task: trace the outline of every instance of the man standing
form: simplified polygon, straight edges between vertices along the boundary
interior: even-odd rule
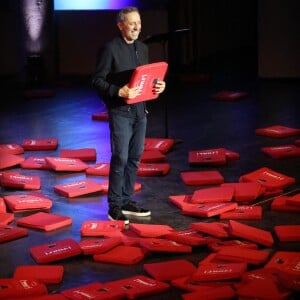
[[[110,220],[121,220],[128,224],[129,222],[127,215],[139,216],[147,216],[152,215],[150,211],[140,207],[132,200],[137,173],[139,164],[144,148],[147,120],[147,110],[144,102],[139,102],[132,104],[126,104],[125,99],[134,99],[138,94],[138,87],[128,88],[128,77],[126,73],[130,72],[138,66],[148,64],[149,60],[148,49],[147,45],[138,40],[139,35],[141,31],[141,17],[139,11],[136,7],[127,7],[119,11],[117,18],[117,26],[121,34],[103,46],[97,57],[96,68],[92,80],[92,84],[97,90],[107,107],[109,118],[111,153],[108,195],[108,205],[109,207],[108,216]],[[165,88],[165,81],[159,80],[154,87],[156,93],[162,93]]]

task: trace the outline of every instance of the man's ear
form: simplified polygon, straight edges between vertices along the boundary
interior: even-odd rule
[[[123,24],[124,23],[121,22],[117,23],[117,25],[120,31],[124,30],[123,29]]]

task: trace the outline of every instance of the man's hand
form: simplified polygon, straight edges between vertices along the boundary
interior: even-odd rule
[[[166,85],[165,81],[159,80],[158,79],[154,87],[154,92],[159,94],[163,92],[165,89]]]
[[[118,94],[119,98],[120,97],[128,99],[132,99],[136,97],[138,95],[138,91],[139,91],[138,87],[129,88],[128,85],[123,86],[119,91]]]

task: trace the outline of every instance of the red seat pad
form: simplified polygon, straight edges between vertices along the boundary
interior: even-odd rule
[[[194,229],[200,232],[201,233],[205,233],[218,238],[227,238],[229,237],[228,228],[228,224],[227,224],[220,222],[213,222],[209,223],[203,222],[195,222],[190,224],[190,228]]]
[[[14,166],[18,165],[25,160],[25,158],[21,156],[4,152],[0,152],[0,169],[8,168]]]
[[[27,193],[25,194],[18,194],[8,195],[4,196],[5,201],[7,206],[10,210],[10,211],[14,212],[38,209],[49,209],[53,206],[53,201],[44,195],[40,193]]]
[[[162,238],[141,238],[139,244],[140,242],[140,246],[150,251],[151,252],[163,252],[188,253],[192,252],[192,247],[189,245],[178,243],[171,240],[169,240]]]
[[[239,299],[287,299],[287,296],[292,293],[291,292],[283,291],[279,288],[278,283],[271,279],[263,279],[259,278],[258,280],[257,278],[247,282],[243,283],[237,287],[236,293],[239,297]]]
[[[12,213],[4,212],[0,212],[0,226],[5,226],[14,221],[14,214]]]
[[[233,286],[232,285],[232,281],[218,281],[202,282],[198,282],[192,279],[192,276],[186,276],[184,277],[176,278],[170,282],[172,286],[173,286],[182,290],[182,291],[193,292],[199,292],[201,293],[207,291],[218,290],[223,287]],[[221,297],[214,297],[211,299],[222,299],[222,295]],[[198,293],[198,298],[191,298],[196,300],[201,299],[201,295],[200,298]],[[182,296],[192,294],[190,293],[186,294],[184,293],[183,292]],[[206,299],[210,299],[209,295]],[[233,297],[228,297],[229,300]],[[227,299],[226,297],[225,295],[225,299]]]
[[[93,220],[87,220],[82,223],[80,231],[82,237],[83,236],[121,236],[119,233],[125,229],[125,225],[124,221],[113,220],[103,220],[99,221]]]
[[[191,201],[192,194],[190,195],[170,195],[168,196],[168,200],[173,204],[181,209],[182,209],[186,206],[193,206],[196,204],[192,204]]]
[[[0,286],[4,287],[0,289],[0,299],[18,299],[22,297],[28,297],[28,299],[33,298],[36,296],[40,296],[48,294],[48,292],[47,288],[45,284],[36,279],[30,279],[4,278],[0,278]]]
[[[88,168],[88,165],[81,160],[82,159],[72,158],[52,157],[45,157],[46,160],[53,170],[58,171],[79,171],[77,172],[83,171]]]
[[[86,174],[90,175],[101,176],[107,176],[109,175],[110,167],[110,163],[104,163],[99,162],[92,166],[90,166],[85,170]]]
[[[280,159],[294,157],[299,157],[300,155],[300,147],[292,144],[290,145],[275,146],[269,147],[262,147],[261,150],[262,152],[271,157],[275,159]]]
[[[265,250],[252,249],[237,247],[239,246],[227,246],[229,247],[224,247],[217,252],[216,255],[216,259],[218,259],[231,262],[244,262],[248,264],[257,265],[261,265],[266,262],[269,257],[270,253],[269,251]]]
[[[224,248],[230,247],[238,247],[250,249],[258,249],[258,245],[255,243],[244,240],[239,239],[235,239],[225,240],[219,239],[215,241],[213,241],[208,243],[208,248],[214,252],[217,252]],[[217,256],[214,257],[217,259]]]
[[[290,291],[300,292],[300,287],[299,274],[297,275],[293,274],[289,274],[281,270],[279,270],[276,274],[277,277],[280,284],[284,287]]]
[[[6,208],[6,203],[4,199],[5,198],[0,197],[0,213],[4,213],[8,210]]]
[[[299,212],[300,212],[300,206],[290,202],[294,198],[291,196],[285,195],[283,195],[279,196],[275,196],[271,204],[271,210],[280,211]]]
[[[262,211],[263,211],[261,206],[240,205],[235,208],[235,209],[220,213],[220,219],[245,219],[254,220],[261,219],[262,217]]]
[[[56,138],[40,138],[38,139],[24,139],[22,145],[22,147],[26,150],[56,150],[58,146],[58,139]]]
[[[105,111],[101,112],[100,112],[92,114],[92,120],[108,121],[109,117],[107,112]]]
[[[205,257],[199,261],[198,265],[202,265],[214,263],[215,264],[221,264],[225,262],[222,260],[217,259],[216,257],[216,253],[211,253],[209,254]],[[219,240],[221,239],[217,239],[215,240]]]
[[[26,228],[22,228],[14,226],[6,225],[0,225],[0,243],[1,243],[17,239],[23,237],[28,236],[28,231]]]
[[[221,186],[228,187],[233,187],[234,189],[233,200],[237,202],[251,202],[255,200],[259,197],[262,196],[265,189],[260,182],[234,182],[232,183],[225,183],[221,184]]]
[[[293,195],[288,196],[287,200],[286,198],[286,203],[287,205],[291,205],[300,206],[300,192],[297,193]]]
[[[194,186],[199,185],[213,185],[220,184],[224,183],[224,178],[222,174],[217,170],[212,170],[210,171],[185,171],[180,173],[182,179],[185,184]]]
[[[31,176],[19,174],[12,174],[8,172],[3,174],[0,181],[1,185],[1,186],[6,187],[19,189],[28,190],[36,190],[40,189],[41,185],[41,181],[39,176]]]
[[[26,169],[35,169],[50,170],[52,169],[51,164],[50,166],[44,157],[28,157],[20,164],[21,168]]]
[[[228,284],[226,286],[225,284],[221,286],[211,286],[213,285],[207,286],[200,286],[193,292],[182,294],[182,299],[185,300],[189,300],[210,299],[234,299],[234,298],[236,294],[235,290]]]
[[[300,241],[300,225],[276,225],[275,227],[274,225],[274,230],[280,242],[296,242]]]
[[[33,278],[37,279],[41,282],[47,284],[54,284],[61,283],[63,278],[64,272],[64,266],[60,265],[18,265],[15,269],[13,277],[16,278],[20,279],[29,278]]]
[[[273,125],[271,126],[265,127],[256,129],[255,132],[258,135],[269,136],[267,137],[281,138],[288,137],[300,134],[300,128],[294,128],[281,125]]]
[[[143,163],[148,163],[159,162],[166,161],[166,155],[159,150],[157,149],[152,149],[150,150],[144,150],[142,154],[141,161]]]
[[[72,224],[72,218],[67,216],[50,213],[42,212],[38,212],[28,216],[22,217],[17,220],[17,225],[35,229],[37,229],[45,231],[51,231],[68,226]]]
[[[136,264],[140,262],[144,259],[145,251],[141,247],[131,246],[121,245],[119,245],[109,250],[104,253],[94,254],[93,256],[93,260],[99,262],[107,262],[112,263],[123,264],[127,265]]]
[[[190,275],[195,272],[197,268],[194,264],[187,260],[183,259],[174,259],[176,260],[171,260],[159,262],[149,263],[145,263],[143,267],[146,272],[152,277],[157,280],[164,281],[168,281],[181,277]]]
[[[300,252],[298,251],[287,251],[277,250],[264,266],[264,268],[271,269],[274,271],[274,269],[281,271],[289,275],[295,275],[299,278],[299,274]]]
[[[146,137],[145,139],[144,150],[155,150],[155,149],[160,151],[163,153],[167,153],[173,146],[175,141],[173,140],[175,139],[167,138],[154,138]]]
[[[217,281],[224,280],[239,279],[247,269],[247,264],[243,262],[229,263],[228,261],[227,263],[223,263],[221,264],[215,263],[199,264],[197,269],[193,274],[191,277],[196,281]]]
[[[159,94],[154,92],[155,80],[164,80],[168,67],[168,63],[163,61],[160,62],[157,62],[139,66],[135,69],[128,84],[128,88],[138,87],[139,91],[138,96],[132,99],[125,99],[125,103],[129,104],[156,99],[159,97]]]
[[[224,202],[228,202],[232,201],[234,192],[234,188],[229,186],[219,186],[217,187],[212,187],[195,190],[193,194],[191,199],[191,203],[214,203],[219,202],[217,203]]]
[[[230,150],[226,148],[224,148],[225,150],[225,154],[228,161],[236,160],[240,158],[240,154],[237,152]]]
[[[193,246],[207,245],[212,242],[216,240],[216,239],[210,236],[205,235],[207,234],[202,234],[197,231],[197,230],[188,228],[190,229],[187,229],[176,231],[171,232],[163,236],[163,238],[175,241],[182,244],[185,244]]]
[[[203,217],[210,217],[219,215],[224,212],[233,210],[237,207],[237,203],[230,202],[226,202],[222,203],[214,202],[216,203],[205,203],[197,204],[193,206],[186,206],[182,208],[182,214],[185,215]]]
[[[121,236],[122,242],[124,245],[133,246],[140,246],[140,239],[143,237],[141,237],[136,233],[129,229],[126,230],[121,232]]]
[[[54,191],[59,194],[63,196],[71,198],[98,192],[101,192],[103,189],[101,184],[94,181],[95,180],[89,179],[83,179],[85,180],[75,181],[70,183],[55,185],[54,187]]]
[[[0,152],[2,152],[12,154],[18,155],[19,154],[23,154],[24,152],[24,148],[21,146],[17,144],[13,143],[11,144],[0,144]]]
[[[113,287],[109,287],[105,284],[98,282],[94,282],[88,284],[76,287],[63,290],[61,293],[63,295],[64,299],[99,299],[108,300],[110,299],[115,300],[124,299],[126,295],[124,290],[118,289],[114,289]],[[81,295],[85,295],[83,296],[81,298]]]
[[[150,224],[134,223],[130,223],[129,225],[129,229],[136,233],[141,237],[155,238],[160,237],[174,230],[171,226],[162,224]]]
[[[222,101],[234,101],[239,100],[247,96],[248,94],[247,92],[241,91],[225,90],[221,90],[223,91],[220,91],[211,95],[211,98],[215,100]]]
[[[115,236],[117,237],[106,237],[88,238],[81,241],[79,243],[84,255],[96,254],[103,253],[114,248],[122,243],[122,239],[123,238]]]
[[[226,150],[225,148],[214,148],[216,149],[211,149],[193,150],[189,151],[188,156],[188,160],[189,164],[196,165],[223,165],[227,163]]]
[[[67,158],[74,158],[79,159],[83,161],[95,161],[97,157],[96,149],[94,148],[83,148],[79,149],[62,149],[60,152],[60,157]]]
[[[267,190],[271,190],[282,189],[287,187],[295,183],[295,178],[289,176],[275,171],[267,167],[262,167],[252,172],[242,175],[239,180],[241,182],[258,182],[262,184]]]
[[[103,289],[111,289],[115,291],[125,291],[126,297],[128,299],[136,299],[150,295],[153,295],[164,292],[170,288],[170,286],[168,283],[156,280],[150,277],[142,275],[136,275],[138,276],[133,276],[121,279],[108,282],[104,284]]]
[[[229,220],[229,231],[231,235],[237,237],[263,245],[263,246],[270,247],[274,244],[274,240],[272,235],[270,231],[269,231],[252,226],[244,224],[240,222],[233,220]]]
[[[51,242],[44,244],[33,246],[29,248],[30,254],[34,260],[38,263],[47,263],[56,261],[80,255],[82,251],[78,243],[74,239],[70,238],[59,240]]]

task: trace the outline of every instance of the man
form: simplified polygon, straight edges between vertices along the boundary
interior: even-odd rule
[[[138,94],[138,87],[130,88],[127,86],[129,80],[128,73],[140,65],[149,64],[148,46],[137,39],[141,31],[141,19],[139,11],[136,7],[127,7],[119,11],[117,18],[117,24],[120,34],[111,41],[104,45],[98,55],[96,67],[92,80],[92,84],[97,90],[101,99],[104,101],[107,107],[109,118],[111,153],[108,195],[108,207],[109,205],[108,218],[111,220],[121,220],[128,224],[129,222],[128,215],[139,216],[147,216],[152,215],[150,211],[140,207],[132,200],[139,162],[144,149],[147,120],[147,110],[144,102],[139,102],[132,104],[126,104],[125,99],[134,99]],[[165,82],[159,79],[154,88],[156,93],[162,93],[165,88]]]

